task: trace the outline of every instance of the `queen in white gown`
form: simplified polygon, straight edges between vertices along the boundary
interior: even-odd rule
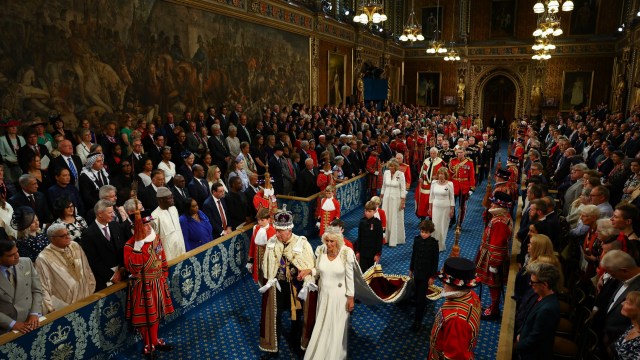
[[[354,278],[355,254],[350,248],[344,245],[344,239],[339,229],[329,226],[322,237],[323,244],[316,249],[316,263],[315,268],[311,270],[312,275],[319,277],[319,291],[317,305],[316,321],[304,358],[305,360],[314,359],[324,360],[329,359],[333,360],[346,359],[347,355],[347,335],[349,327],[349,316],[354,306]]]
[[[438,240],[440,252],[446,250],[446,241],[450,220],[453,215],[455,203],[453,183],[448,180],[448,170],[445,166],[438,170],[437,175],[438,179],[432,182],[429,200],[429,214],[435,226],[435,231],[432,236]]]
[[[384,172],[382,188],[381,188],[382,208],[386,214],[387,218],[386,236],[387,244],[391,247],[405,243],[404,213],[406,192],[407,194],[404,172],[398,171],[399,165],[395,158],[388,162],[388,169]]]

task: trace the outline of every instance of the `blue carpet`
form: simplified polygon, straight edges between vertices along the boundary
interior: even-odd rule
[[[258,348],[258,337],[260,310],[260,297],[255,284],[249,276],[225,291],[223,295],[215,297],[182,319],[161,327],[160,336],[176,347],[172,353],[160,354],[160,359],[258,359],[261,354]],[[413,321],[414,307],[410,305],[387,305],[369,306],[357,304],[352,316],[349,337],[348,353],[350,359],[425,359],[428,353],[430,332],[435,312],[444,301],[440,300],[428,306],[423,323],[425,328],[416,335],[408,329]],[[407,207],[405,211],[406,244],[394,248],[384,247],[380,262],[385,273],[407,275],[414,237],[418,234],[418,220],[414,214],[413,191],[408,194]],[[461,256],[473,260],[480,245],[484,225],[482,219],[483,208],[481,202],[485,192],[486,179],[469,200],[467,213],[460,238]],[[500,329],[500,321],[482,321],[477,345],[475,351],[476,359],[495,359]],[[344,217],[346,238],[354,241],[357,237],[357,225],[363,214],[362,210],[356,210]],[[142,359],[140,345],[115,356],[119,359]],[[280,359],[295,359],[288,347],[285,337],[280,335]],[[447,240],[447,251],[440,254],[440,268],[448,256],[454,241],[454,230],[449,230]],[[491,303],[486,289],[482,297],[483,308]],[[310,240],[314,248],[321,243],[318,237]],[[289,328],[285,321],[284,327]]]

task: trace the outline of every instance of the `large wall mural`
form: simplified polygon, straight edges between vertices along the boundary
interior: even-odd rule
[[[24,118],[58,112],[73,126],[79,117],[97,120],[104,114],[127,111],[152,117],[169,111],[202,110],[211,105],[217,107],[224,104],[232,108],[239,102],[252,118],[259,116],[261,108],[268,105],[309,101],[309,41],[306,37],[191,8],[162,1],[148,0],[91,1],[87,0],[21,1],[0,0],[4,11],[0,15],[0,106],[2,117],[13,116]]]

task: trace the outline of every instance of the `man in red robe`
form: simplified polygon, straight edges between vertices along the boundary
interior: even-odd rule
[[[488,210],[491,216],[491,220],[484,231],[480,249],[476,257],[476,271],[482,283],[489,287],[491,298],[491,305],[483,311],[482,318],[489,320],[499,318],[500,314],[499,309],[501,293],[508,271],[509,241],[511,237],[512,225],[512,220],[509,213],[512,202],[511,198],[508,194],[501,192],[496,192],[491,199],[492,204]]]
[[[130,272],[130,288],[127,297],[126,317],[140,333],[144,342],[143,354],[146,358],[155,359],[155,350],[170,351],[174,348],[158,337],[159,322],[161,318],[174,312],[167,281],[168,275],[168,266],[161,240],[149,224],[154,218],[148,216],[142,221],[139,211],[135,212],[134,236],[124,246],[124,261],[126,269]]]
[[[439,169],[445,165],[443,160],[438,155],[438,149],[434,147],[430,149],[428,158],[424,160],[418,178],[418,183],[416,189],[416,193],[415,197],[416,201],[416,215],[422,220],[428,216],[429,202],[430,190],[432,181],[437,178],[437,173]]]

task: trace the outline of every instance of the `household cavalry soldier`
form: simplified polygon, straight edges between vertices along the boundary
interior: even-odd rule
[[[416,200],[416,215],[422,220],[428,217],[429,201],[431,182],[436,179],[438,170],[445,165],[443,160],[439,157],[437,148],[432,147],[429,152],[429,158],[425,159],[420,170],[415,198]]]
[[[474,263],[470,260],[459,257],[452,257],[445,261],[442,272],[438,274],[443,284],[444,290],[441,295],[445,301],[435,317],[430,338],[429,360],[464,359],[473,359],[480,327],[481,302],[478,296],[472,289],[478,285],[478,281],[476,277]]]
[[[281,331],[281,317],[283,312],[290,312],[291,327],[289,339],[289,347],[299,355],[305,350],[311,335],[311,331],[315,317],[315,303],[317,299],[317,289],[314,278],[308,270],[301,272],[301,270],[314,268],[315,264],[314,252],[306,237],[293,234],[293,214],[284,209],[275,214],[273,224],[276,230],[276,235],[268,239],[263,260],[264,286],[259,289],[262,299],[259,349],[277,358],[279,348],[278,343],[279,335]]]
[[[460,221],[460,225],[461,227],[464,220],[466,209],[466,202],[468,198],[475,190],[475,167],[472,161],[464,156],[465,150],[460,148],[455,151],[457,157],[451,160],[448,167],[449,171],[450,179],[453,183],[454,189],[454,195],[457,201],[459,201]],[[453,216],[451,220],[452,223],[455,223],[457,217]]]
[[[465,149],[467,157],[472,160],[475,166],[474,170],[476,175],[480,174],[479,173],[479,148],[477,145],[474,137],[469,137],[468,141],[468,145]],[[478,179],[476,179],[476,184],[478,181]]]
[[[425,149],[426,151],[427,142],[427,138],[425,135],[426,130],[423,126],[418,132],[417,142],[416,146],[417,150],[417,154],[416,158],[414,161],[418,168],[421,164],[421,161],[423,161],[427,155]]]
[[[406,142],[407,152],[405,155],[406,162],[409,164],[412,171],[415,176],[417,166],[422,159],[418,160],[417,146],[417,142],[418,138],[417,131],[416,129],[411,129],[407,137]]]
[[[511,196],[502,192],[496,192],[490,200],[492,204],[489,209],[491,220],[485,228],[480,248],[476,258],[476,272],[481,282],[489,287],[491,299],[491,305],[483,311],[482,318],[484,320],[496,319],[500,317],[499,307],[501,294],[508,270],[509,242],[512,230],[512,220],[509,213],[511,205]]]

